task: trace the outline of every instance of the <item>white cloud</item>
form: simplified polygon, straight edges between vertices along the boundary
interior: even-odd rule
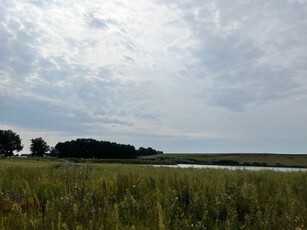
[[[241,111],[252,105],[256,105],[291,95],[293,91],[297,94],[307,83],[303,78],[306,73],[306,67],[302,64],[306,62],[306,55],[304,51],[306,47],[305,19],[306,5],[291,4],[285,1],[238,1],[234,2],[220,1],[169,1],[182,11],[185,19],[192,29],[194,39],[198,41],[198,46],[193,49],[188,50],[194,58],[194,63],[187,63],[187,74],[194,75],[198,86],[193,85],[194,91],[199,91],[197,95],[209,103],[217,106],[221,106],[236,111]],[[206,95],[201,92],[207,91]]]

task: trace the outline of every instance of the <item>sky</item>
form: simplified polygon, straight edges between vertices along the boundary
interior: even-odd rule
[[[91,138],[146,147],[150,147],[167,152],[244,152],[307,153],[307,0],[142,0],[107,0],[0,0],[0,129],[10,129],[19,134],[24,145],[23,153],[29,152],[30,139],[41,137],[52,147],[57,143],[78,138]]]

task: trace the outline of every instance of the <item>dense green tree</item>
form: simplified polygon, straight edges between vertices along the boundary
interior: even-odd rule
[[[50,148],[47,144],[43,139],[44,138],[38,137],[40,138],[31,139],[30,151],[32,156],[42,156],[46,155]]]
[[[21,143],[21,139],[19,135],[11,130],[0,130],[0,154],[2,154],[6,157],[8,157],[12,156],[14,151],[20,151],[24,148],[23,147]]]
[[[54,157],[59,157],[59,152],[55,147],[51,147],[50,150],[49,156]]]
[[[136,151],[134,146],[130,145],[119,144],[117,143],[105,141],[100,141],[93,139],[76,139],[78,140],[67,141],[63,143],[58,143],[55,147],[59,154],[59,157],[64,158],[107,158],[111,159],[128,158],[136,158],[137,156]]]
[[[163,154],[163,152],[162,151],[158,151],[150,147],[147,148],[141,147],[137,150],[137,155],[140,156],[154,155],[159,154]]]

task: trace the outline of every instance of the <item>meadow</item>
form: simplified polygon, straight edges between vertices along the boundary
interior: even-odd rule
[[[240,171],[205,169],[187,169],[155,167],[138,165],[116,164],[105,164],[71,163],[63,161],[36,160],[30,159],[0,159],[0,229],[151,229],[304,229],[307,225],[307,172]]]

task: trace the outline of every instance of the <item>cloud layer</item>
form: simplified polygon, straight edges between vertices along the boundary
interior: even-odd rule
[[[306,25],[307,2],[303,0],[238,1],[234,2],[224,0],[208,1],[175,0],[161,1],[86,1],[2,0],[0,12],[0,123],[2,127],[11,127],[23,133],[24,139],[35,138],[32,134],[45,135],[50,132],[59,138],[50,138],[51,145],[63,138],[90,136],[143,146],[149,145],[167,151],[181,152],[186,151],[198,152],[217,151],[255,151],[304,152],[307,146],[303,140],[307,138],[306,111],[307,38]]]

